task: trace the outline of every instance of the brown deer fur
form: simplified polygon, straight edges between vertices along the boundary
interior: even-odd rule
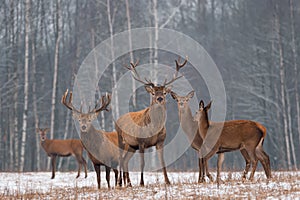
[[[159,159],[161,163],[163,171],[166,184],[170,184],[167,173],[163,156],[163,147],[166,136],[165,122],[166,118],[166,113],[165,100],[166,94],[170,92],[170,88],[160,87],[161,86],[155,87],[146,86],[146,90],[153,95],[152,100],[151,106],[143,110],[135,112],[131,112],[126,114],[122,116],[116,121],[115,126],[117,133],[118,131],[119,138],[120,154],[124,154],[122,152],[126,143],[129,147],[129,152],[126,153],[125,157],[120,160],[120,166],[122,166],[125,174],[126,180],[124,180],[130,187],[131,183],[128,171],[128,162],[131,157],[136,150],[139,149],[141,160],[140,166],[141,168],[141,178],[140,185],[143,186],[144,184],[143,174],[144,164],[144,149],[155,145],[157,150]],[[155,127],[153,128],[146,128],[152,125]],[[157,100],[160,98],[164,99],[161,101]],[[119,182],[121,182],[121,178],[119,175]]]
[[[68,89],[63,96],[61,101],[66,107],[72,111],[73,118],[79,122],[80,130],[80,137],[83,144],[88,153],[89,157],[93,163],[97,176],[98,189],[100,187],[101,179],[100,172],[101,174],[100,167],[102,165],[104,165],[106,169],[106,178],[109,189],[110,187],[110,169],[113,168],[115,175],[117,185],[118,173],[117,167],[119,160],[118,137],[116,132],[106,132],[95,128],[92,123],[97,117],[100,112],[104,110],[108,110],[107,106],[108,107],[110,103],[110,94],[105,97],[103,95],[101,101],[102,105],[99,109],[97,104],[95,108],[87,113],[77,110],[72,104],[72,92],[70,92],[70,98],[68,102],[66,101],[68,94]]]
[[[166,185],[170,183],[167,174],[163,153],[164,142],[166,137],[166,130],[165,126],[166,116],[166,95],[171,92],[171,88],[170,84],[182,76],[178,76],[178,71],[187,63],[187,59],[181,64],[179,59],[175,61],[176,65],[176,71],[173,77],[170,81],[165,80],[162,85],[156,85],[148,79],[142,80],[136,70],[137,63],[130,63],[130,67],[127,67],[132,73],[134,79],[144,84],[146,91],[152,96],[151,104],[148,108],[135,112],[130,112],[125,114],[118,119],[115,124],[116,131],[118,132],[120,153],[119,152],[120,160],[119,158],[120,170],[119,183],[122,183],[121,168],[124,170],[125,178],[124,182],[131,186],[128,169],[128,164],[129,160],[138,148],[140,155],[140,160],[141,176],[140,185],[143,186],[144,182],[143,173],[145,164],[144,159],[144,150],[155,145],[162,168]],[[123,155],[123,151],[125,145],[129,146],[124,158]]]
[[[46,134],[46,133],[49,129],[48,128],[42,129],[38,128],[37,131],[40,135],[41,143],[42,148],[43,148],[49,157],[51,157],[52,169],[52,175],[51,179],[55,179],[56,163],[56,158],[57,156],[66,157],[71,156],[71,155],[75,157],[78,163],[78,174],[76,178],[80,177],[80,172],[82,164],[84,165],[85,173],[85,179],[87,176],[87,171],[86,162],[82,155],[83,153],[83,146],[80,140],[78,139],[69,139],[65,140],[51,139],[47,139]]]
[[[176,93],[172,91],[171,94],[172,98],[176,100],[178,105],[179,117],[180,123],[183,130],[191,143],[192,148],[196,150],[197,151],[199,151],[202,145],[203,141],[200,135],[198,124],[193,118],[191,110],[189,105],[189,101],[194,95],[194,91],[192,91],[185,96],[180,96],[176,94]],[[205,171],[207,176],[211,180],[213,179],[212,178],[208,171],[208,168],[206,160],[203,160],[199,159],[199,177],[198,182],[202,182],[204,181]],[[250,159],[246,151],[247,150],[241,149],[241,152],[244,158],[246,163],[246,167],[243,174],[243,179],[245,179],[249,169],[250,165]],[[219,154],[218,157],[218,167],[222,167],[219,165],[223,162],[224,156],[220,149],[215,153]],[[202,168],[201,162],[205,164]]]
[[[110,187],[110,175],[111,167],[106,165],[93,156],[88,150],[88,156],[92,162],[97,176],[98,189],[102,188],[101,187],[101,171],[100,167],[103,166],[105,167],[106,173],[106,179],[108,186],[109,189]],[[118,145],[118,137],[117,132],[104,132],[104,133],[109,140],[117,147]],[[113,169],[113,170],[115,174],[115,185],[117,185],[118,174],[118,170],[117,169]],[[116,162],[118,162],[118,154],[116,158],[117,159]],[[86,147],[85,149],[87,150]]]
[[[262,144],[266,135],[266,129],[262,125],[257,122],[252,121],[248,120],[236,120],[221,122],[212,122],[208,121],[208,111],[211,105],[211,101],[205,108],[204,106],[204,102],[201,100],[199,104],[199,109],[194,118],[198,123],[199,128],[201,137],[209,140],[209,138],[216,138],[216,144],[209,147],[210,149],[204,157],[207,160],[213,156],[218,150],[221,151],[245,150],[250,158],[252,165],[252,169],[250,177],[250,180],[252,180],[255,172],[258,160],[262,163],[267,178],[271,178],[271,172],[269,156],[264,152]],[[220,166],[218,166],[217,177],[218,184],[220,179]],[[250,164],[247,170],[247,165],[245,171],[249,170]],[[200,156],[203,156],[202,153],[200,152]],[[217,164],[222,165],[222,162]]]

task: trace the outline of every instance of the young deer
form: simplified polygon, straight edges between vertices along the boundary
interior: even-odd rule
[[[209,140],[215,137],[218,137],[215,145],[208,148],[211,148],[204,157],[207,160],[213,156],[218,150],[223,152],[238,150],[245,150],[250,158],[252,166],[252,172],[251,170],[250,180],[252,180],[255,172],[258,160],[262,163],[267,179],[271,178],[271,172],[269,156],[264,152],[263,147],[263,142],[266,135],[266,128],[257,122],[252,121],[248,120],[236,120],[221,122],[212,122],[208,121],[208,111],[211,106],[211,102],[206,106],[204,106],[204,102],[201,100],[199,104],[199,109],[193,119],[198,122],[201,137]],[[220,179],[220,170],[223,160],[218,162],[217,175],[217,181],[219,185]],[[249,169],[251,165],[247,165],[245,171],[244,175]],[[202,152],[199,152],[201,157]]]
[[[106,132],[102,130],[98,130],[93,126],[92,121],[95,120],[100,112],[105,110],[108,111],[108,107],[110,103],[111,99],[110,95],[102,96],[101,101],[101,107],[97,104],[93,110],[85,113],[76,109],[72,104],[72,91],[70,94],[69,101],[66,100],[68,95],[68,89],[62,97],[61,103],[71,110],[74,119],[78,120],[80,127],[80,137],[83,144],[88,153],[89,157],[93,163],[97,176],[98,187],[100,190],[101,176],[101,172],[100,167],[101,165],[105,166],[106,172],[106,178],[109,189],[110,187],[110,172],[112,167],[115,174],[115,184],[117,184],[118,174],[117,168],[119,159],[118,142],[118,137],[116,132]]]
[[[202,145],[203,141],[200,135],[198,124],[193,118],[191,110],[189,105],[189,101],[194,95],[194,91],[192,91],[185,96],[180,96],[176,94],[176,93],[172,91],[171,94],[172,98],[176,100],[178,105],[179,117],[180,123],[183,130],[191,143],[192,148],[194,148],[198,153]],[[199,158],[199,177],[198,182],[202,182],[204,181],[205,171],[207,176],[212,182],[212,178],[210,174],[209,174],[207,162],[204,158]],[[246,179],[246,175],[247,175],[250,165],[250,158],[247,153],[246,149],[242,149],[240,150],[244,158],[246,163],[246,167],[243,174],[243,179]],[[219,154],[218,157],[218,163],[224,162],[223,161],[224,157],[224,152],[222,152],[220,148],[216,153]],[[200,163],[204,163],[204,167],[202,164]],[[219,165],[217,166],[220,167]]]
[[[84,166],[85,172],[85,179],[87,176],[87,171],[86,162],[82,155],[83,151],[83,146],[80,140],[78,139],[69,139],[65,140],[51,139],[47,139],[46,133],[49,131],[49,128],[42,129],[38,128],[37,129],[36,131],[40,134],[41,144],[41,145],[49,157],[51,157],[52,169],[52,175],[51,179],[55,179],[56,164],[56,160],[57,156],[66,157],[71,156],[71,155],[75,157],[78,163],[78,174],[76,178],[80,176],[81,167],[83,163]]]
[[[134,79],[144,84],[145,89],[152,97],[151,105],[145,109],[135,112],[130,112],[120,117],[115,123],[115,127],[119,137],[120,158],[120,175],[121,173],[121,167],[123,167],[125,178],[124,182],[129,186],[131,186],[128,169],[128,163],[133,154],[137,150],[139,150],[140,156],[140,160],[141,176],[140,185],[143,186],[144,182],[143,174],[145,162],[144,161],[144,150],[155,145],[162,168],[166,185],[170,183],[167,174],[163,153],[163,148],[166,135],[165,120],[166,122],[166,95],[171,92],[171,88],[170,84],[182,76],[177,76],[179,69],[183,67],[187,62],[187,59],[181,64],[176,59],[176,72],[172,80],[168,81],[166,79],[163,85],[156,85],[150,80],[145,79],[145,81],[142,80],[136,70],[137,63],[130,63],[130,67],[127,68],[132,71]],[[129,152],[122,158],[122,154],[125,144],[129,146]],[[119,183],[123,182],[121,175],[119,177]]]

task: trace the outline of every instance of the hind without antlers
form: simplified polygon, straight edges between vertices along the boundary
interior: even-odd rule
[[[78,178],[80,175],[81,166],[83,165],[85,170],[85,179],[87,176],[87,168],[85,159],[83,157],[83,146],[80,140],[78,139],[69,139],[65,140],[53,139],[48,139],[46,135],[47,131],[49,131],[49,128],[45,128],[43,129],[37,128],[36,132],[40,134],[41,145],[49,157],[51,157],[52,169],[52,175],[51,179],[55,179],[56,164],[56,160],[57,156],[66,157],[71,156],[71,155],[75,157],[78,163],[78,174],[76,178]]]
[[[228,152],[230,151],[239,150],[245,152],[243,156],[249,157],[245,160],[250,159],[252,165],[252,169],[250,177],[250,181],[253,179],[257,164],[258,160],[262,163],[267,179],[271,178],[271,172],[269,156],[265,152],[262,145],[264,140],[266,136],[266,128],[262,125],[260,123],[248,120],[234,120],[222,122],[214,122],[208,121],[208,111],[211,106],[211,102],[206,106],[204,106],[204,102],[201,100],[199,104],[199,109],[194,117],[194,120],[199,122],[198,123],[200,134],[203,140],[207,137],[213,137],[218,136],[216,143],[211,148],[204,157],[205,159],[209,159],[218,151]],[[220,177],[220,169],[222,164],[222,160],[220,163],[218,162],[217,180],[219,185]],[[244,177],[246,175],[251,165],[247,165],[244,173]],[[203,153],[199,152],[200,156]]]

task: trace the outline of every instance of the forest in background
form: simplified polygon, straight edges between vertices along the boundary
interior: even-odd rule
[[[70,111],[61,105],[60,99],[66,88],[72,88],[79,67],[90,51],[102,41],[122,31],[143,27],[168,28],[182,32],[200,43],[208,52],[219,68],[225,85],[227,98],[227,119],[249,119],[261,122],[267,129],[267,137],[263,146],[270,156],[272,168],[290,170],[299,168],[300,156],[296,152],[300,152],[299,64],[300,36],[296,33],[300,32],[300,6],[299,1],[262,0],[196,0],[186,1],[182,0],[157,2],[157,0],[144,1],[124,0],[62,0],[47,1],[37,0],[4,0],[0,7],[0,145],[0,171],[39,171],[49,169],[48,158],[39,143],[40,139],[35,130],[38,127],[51,127],[49,138],[67,138],[78,137]],[[163,63],[173,66],[176,56],[153,50],[134,52],[121,58],[117,58],[98,85],[106,91],[110,91],[114,83],[125,71],[123,63],[143,56],[144,63]],[[196,153],[191,148],[167,169],[171,170],[188,170],[197,169]],[[225,155],[225,169],[241,169],[245,164],[239,152]],[[141,109],[146,107],[150,96],[141,88],[137,90],[137,104],[133,103],[133,109]],[[167,133],[169,140],[179,125],[177,113],[168,115],[172,123],[167,122]],[[206,84],[196,84],[197,77],[191,77],[190,81],[196,90],[197,96],[209,100],[209,94],[202,94]],[[101,126],[107,130],[113,130],[111,113],[104,113],[100,118],[106,121]],[[60,160],[58,169],[76,168],[75,159]],[[168,97],[168,108],[176,107],[176,103]],[[191,76],[191,71],[184,69],[186,74]],[[154,33],[153,38],[160,37]]]

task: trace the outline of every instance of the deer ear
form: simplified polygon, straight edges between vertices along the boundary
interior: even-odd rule
[[[194,91],[190,91],[192,92],[189,92],[187,96],[189,99],[193,98],[194,94]]]
[[[152,94],[153,93],[153,89],[152,86],[146,85],[144,86],[147,92]]]
[[[46,132],[50,130],[50,128],[44,128],[45,133]]]
[[[175,92],[171,91],[170,93],[173,99],[176,100],[177,100],[177,94]]]
[[[211,108],[212,100],[207,104],[208,105],[204,108],[207,110],[209,110]]]
[[[199,104],[199,108],[204,108],[204,103],[202,99]]]

